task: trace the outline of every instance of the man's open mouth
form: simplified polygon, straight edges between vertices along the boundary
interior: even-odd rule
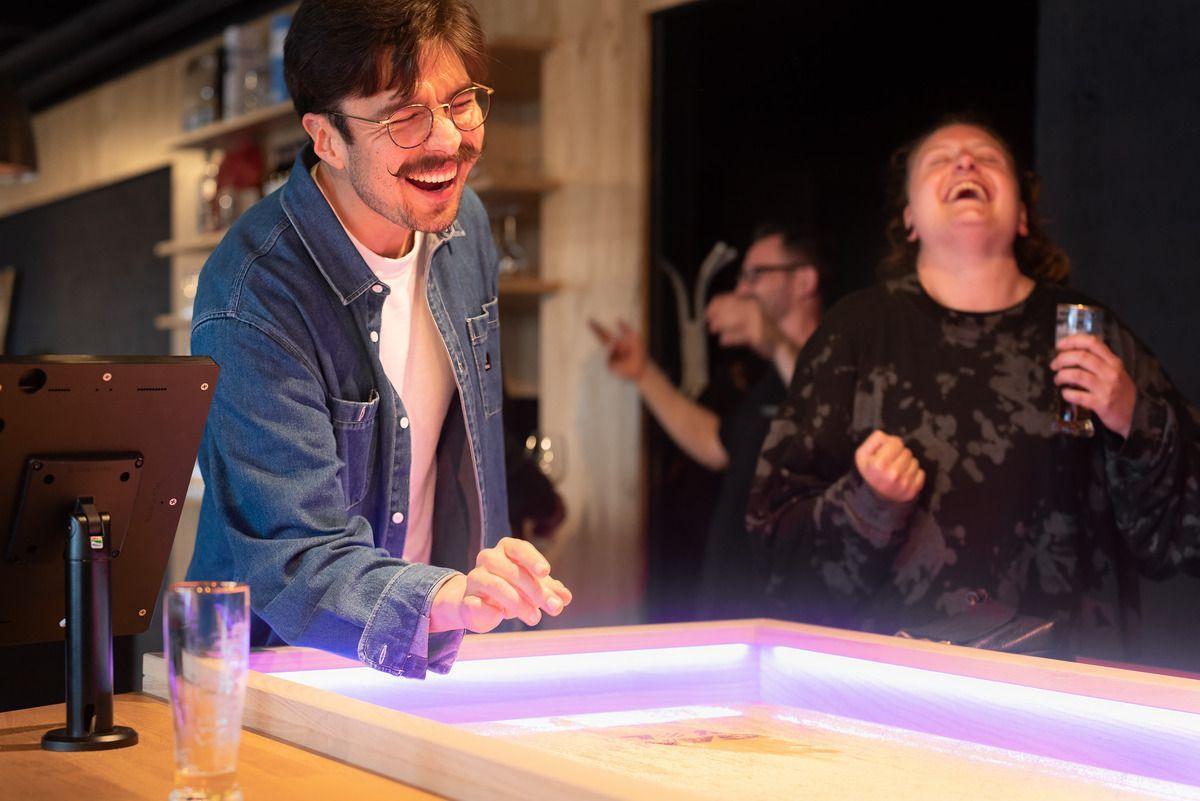
[[[433,170],[418,172],[405,176],[405,180],[413,186],[424,191],[437,192],[446,188],[453,183],[458,174],[458,165],[455,161]]]

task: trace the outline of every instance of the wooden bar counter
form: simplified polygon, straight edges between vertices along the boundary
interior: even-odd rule
[[[40,750],[40,739],[44,731],[64,725],[65,707],[57,705],[0,713],[0,799],[16,801],[54,801],[74,799],[93,801],[165,801],[171,788],[173,772],[172,736],[169,706],[161,700],[142,694],[127,694],[115,698],[115,717],[117,724],[131,726],[139,732],[139,744],[130,748],[84,753],[59,753]],[[350,797],[358,801],[423,801],[439,798],[426,792],[300,748],[246,730],[241,738],[238,775],[246,801],[325,801]]]

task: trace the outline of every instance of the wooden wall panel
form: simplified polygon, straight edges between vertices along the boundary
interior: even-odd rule
[[[648,225],[649,25],[636,0],[560,4],[556,44],[546,60],[543,139],[548,173],[563,183],[543,204],[543,275],[565,287],[543,303],[541,318],[541,424],[547,432],[564,434],[568,448],[566,474],[560,486],[570,514],[551,555],[556,571],[575,590],[576,604],[555,626],[640,621],[644,571],[641,420],[639,401],[630,387],[607,374],[602,353],[585,325],[591,316],[607,322],[621,316],[639,325],[644,315]]]
[[[560,6],[584,4],[575,0],[558,0],[474,0],[484,30],[489,39],[528,39],[551,38],[557,35],[558,14]]]

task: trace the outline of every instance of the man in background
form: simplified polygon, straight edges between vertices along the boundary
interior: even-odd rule
[[[695,544],[705,552],[696,609],[701,618],[757,616],[763,614],[763,587],[756,573],[744,522],[745,507],[762,442],[779,403],[784,399],[800,350],[819,323],[829,274],[816,238],[797,226],[768,222],[755,229],[733,292],[716,295],[706,309],[707,326],[722,347],[747,347],[767,364],[733,412],[723,419],[679,390],[647,353],[644,339],[622,320],[613,332],[593,321],[590,325],[606,349],[609,372],[633,384],[652,415],[679,448],[701,465],[723,474],[705,541]]]

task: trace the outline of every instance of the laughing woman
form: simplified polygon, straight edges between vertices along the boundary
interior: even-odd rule
[[[1108,312],[1101,336],[1077,335],[1055,345],[1056,305],[1095,302],[1065,287],[1069,261],[1043,234],[1037,221],[1035,177],[1018,170],[1008,144],[986,126],[952,121],[932,129],[896,154],[890,265],[898,278],[850,296],[830,312],[801,355],[788,402],[781,409],[764,444],[747,520],[770,576],[768,587],[781,615],[810,622],[887,633],[962,614],[985,595],[1013,610],[1056,623],[1057,651],[1120,658],[1137,611],[1135,569],[1157,576],[1200,563],[1200,414],[1183,399],[1146,348]],[[1060,390],[1065,400],[1091,411],[1097,434],[1087,439],[1052,433]]]

